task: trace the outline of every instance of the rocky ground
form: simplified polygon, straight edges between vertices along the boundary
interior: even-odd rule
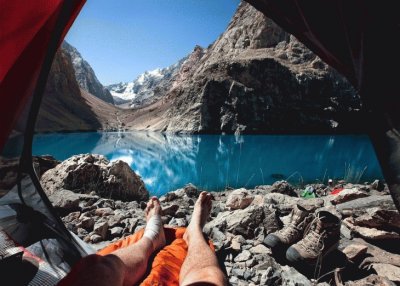
[[[294,187],[284,181],[279,181],[270,186],[259,186],[253,189],[238,189],[212,193],[214,198],[211,217],[205,228],[205,232],[214,243],[219,261],[227,275],[231,285],[400,285],[400,258],[398,244],[400,240],[400,215],[396,209],[385,185],[378,181],[362,184],[351,184],[344,182],[337,182],[345,189],[336,195],[329,194],[333,187],[320,184],[311,185],[321,197],[306,199],[299,197],[299,193],[308,186]],[[80,238],[98,248],[133,233],[145,225],[144,210],[149,193],[144,189],[143,181],[122,161],[110,163],[101,155],[78,155],[60,163],[48,157],[35,158],[34,163],[38,174],[42,174],[41,181],[50,199],[61,216],[68,229],[77,234]],[[284,253],[272,253],[270,249],[263,244],[266,235],[279,229],[289,221],[289,213],[296,204],[309,205],[332,212],[342,220],[341,237],[338,249],[324,258],[320,270],[310,266],[291,266],[285,259]],[[186,226],[190,220],[194,204],[200,192],[195,186],[189,184],[183,188],[166,194],[160,198],[163,208],[163,222],[169,226]]]

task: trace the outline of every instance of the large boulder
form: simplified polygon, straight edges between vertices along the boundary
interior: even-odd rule
[[[226,207],[230,209],[230,210],[243,209],[247,207],[251,204],[254,199],[254,196],[249,193],[246,189],[242,188],[232,191],[228,197],[226,203]]]
[[[362,210],[368,208],[377,207],[381,207],[382,209],[395,210],[396,210],[392,197],[389,195],[371,195],[371,196],[360,198],[350,201],[342,203],[336,205],[337,210],[341,212],[347,211],[352,210],[350,211]]]
[[[260,226],[263,222],[265,215],[262,207],[255,206],[251,206],[243,210],[228,211],[220,213],[217,217],[206,225],[206,229],[211,229],[215,227],[222,231],[226,231],[234,234],[238,234],[242,235],[246,238],[254,237],[254,232],[256,228]]]
[[[93,192],[102,197],[126,201],[133,201],[131,200],[143,201],[149,199],[149,194],[141,178],[123,161],[118,161],[110,163],[103,155],[86,154],[82,155],[77,155],[70,158],[43,174],[41,181],[43,188],[49,196],[61,189],[69,190],[78,193],[88,194]]]
[[[353,233],[356,234],[356,235],[369,240],[400,240],[400,235],[398,232],[394,231],[390,231],[378,229],[377,228],[367,227],[357,225],[355,220],[353,217],[349,217],[345,219],[341,222]]]

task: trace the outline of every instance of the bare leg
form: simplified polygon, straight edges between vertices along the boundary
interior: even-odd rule
[[[215,253],[210,248],[203,235],[202,230],[210,214],[212,204],[211,201],[211,195],[202,191],[195,205],[191,221],[183,237],[188,245],[188,254],[182,266],[180,273],[180,285],[194,285],[199,284],[222,285],[226,285],[226,279],[223,273],[219,267]]]
[[[144,235],[137,243],[118,250],[106,256],[91,255],[82,259],[74,270],[58,285],[73,285],[77,286],[96,285],[100,286],[117,285],[133,285],[139,281],[145,273],[148,263],[149,258],[154,251],[165,245],[165,238],[162,224],[149,223],[150,219],[161,214],[161,209],[160,204],[157,198],[153,196],[147,204],[146,213],[147,224]],[[149,232],[150,228],[150,235],[146,236]]]
[[[111,254],[120,258],[125,265],[124,285],[133,285],[141,279],[145,273],[148,265],[149,258],[154,251],[164,246],[165,244],[165,237],[163,227],[157,227],[155,231],[157,232],[157,237],[153,238],[146,237],[146,232],[148,225],[146,227],[144,236],[136,243],[125,248],[119,249]],[[161,216],[161,208],[159,200],[153,196],[147,204],[146,213],[146,217],[147,223],[154,216]]]

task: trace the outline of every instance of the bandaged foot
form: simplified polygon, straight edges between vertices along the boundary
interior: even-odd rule
[[[161,249],[166,243],[165,237],[161,215],[161,207],[158,198],[152,197],[149,201],[145,210],[146,214],[147,223],[144,232],[143,236],[151,240],[152,242],[154,251]]]

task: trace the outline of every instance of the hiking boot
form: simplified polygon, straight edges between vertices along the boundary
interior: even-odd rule
[[[273,249],[279,246],[289,245],[294,243],[298,241],[303,237],[304,231],[307,226],[312,220],[314,216],[311,210],[308,210],[300,205],[297,204],[292,210],[291,215],[290,222],[280,230],[270,234],[264,239],[264,244]]]
[[[311,223],[303,239],[289,248],[286,253],[286,258],[291,262],[307,262],[311,264],[315,264],[324,256],[333,250],[337,248],[340,237],[340,222],[339,218],[327,211],[319,211],[315,218]]]

